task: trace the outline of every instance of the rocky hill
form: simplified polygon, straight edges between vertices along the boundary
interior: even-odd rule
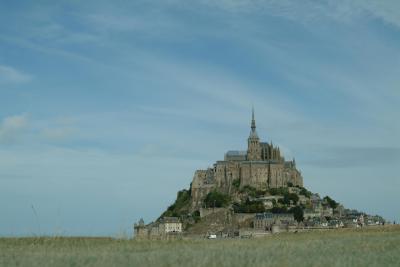
[[[201,233],[232,230],[245,227],[252,227],[252,219],[256,213],[260,213],[269,212],[274,214],[291,213],[297,222],[304,222],[308,219],[306,216],[312,213],[318,213],[327,220],[342,217],[346,210],[343,206],[328,196],[322,198],[303,187],[298,186],[294,187],[290,183],[288,187],[274,188],[263,190],[258,190],[250,186],[239,187],[235,186],[231,194],[226,194],[216,191],[209,192],[204,198],[201,208],[191,212],[191,188],[182,190],[178,192],[176,201],[163,212],[159,218],[168,217],[179,217],[183,223],[184,229],[190,233]]]
[[[224,159],[216,161],[211,168],[196,171],[189,188],[179,191],[175,202],[166,209],[153,225],[160,225],[163,218],[174,218],[183,223],[183,230],[188,233],[199,234],[210,232],[232,233],[242,228],[258,228],[266,230],[271,229],[272,224],[286,223],[287,228],[295,224],[310,227],[326,227],[330,225],[341,226],[354,226],[368,224],[374,225],[384,223],[384,219],[379,216],[371,216],[356,210],[346,209],[340,204],[328,196],[322,198],[303,187],[303,177],[294,160],[286,160],[278,147],[272,143],[261,142],[257,132],[255,118],[253,109],[250,134],[247,140],[247,151],[229,151],[224,155]],[[150,225],[152,229],[157,229]]]

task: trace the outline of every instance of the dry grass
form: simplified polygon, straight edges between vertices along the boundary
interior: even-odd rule
[[[233,240],[189,240],[167,241],[148,241],[118,240],[106,238],[6,238],[0,239],[0,266],[7,266],[400,266],[400,226],[391,226],[370,229],[336,230],[320,232],[289,234],[281,234],[259,239]]]

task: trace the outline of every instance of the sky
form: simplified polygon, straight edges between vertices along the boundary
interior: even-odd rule
[[[177,191],[189,187],[195,170],[209,167],[229,150],[245,150],[250,129],[251,109],[254,105],[258,133],[261,139],[279,145],[287,160],[295,158],[306,188],[323,196],[328,195],[345,206],[400,222],[399,168],[400,164],[400,1],[343,0],[299,1],[277,0],[215,0],[181,1],[175,0],[97,1],[14,1],[0,0],[0,236],[51,235],[93,235],[124,236],[132,234],[132,224],[143,217],[146,223],[154,220],[174,201]]]

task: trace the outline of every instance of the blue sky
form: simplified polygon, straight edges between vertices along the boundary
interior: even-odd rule
[[[116,235],[132,232],[131,225],[141,217],[147,222],[156,218],[174,199],[178,190],[189,187],[194,170],[210,166],[229,149],[245,149],[250,126],[251,106],[255,107],[258,133],[262,139],[280,145],[287,159],[295,157],[307,188],[322,195],[329,195],[346,206],[400,221],[399,195],[400,131],[400,1],[295,1],[229,0],[213,1],[2,1],[0,8],[0,235]]]

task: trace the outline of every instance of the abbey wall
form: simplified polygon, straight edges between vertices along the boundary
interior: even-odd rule
[[[285,161],[284,157],[281,155],[279,147],[275,147],[272,143],[265,143],[261,142],[257,134],[254,116],[253,112],[250,135],[248,139],[248,147],[247,151],[229,151],[226,153],[223,161],[217,161],[212,167],[205,170],[197,170],[194,175],[191,188],[192,200],[192,209],[197,209],[201,207],[204,197],[211,191],[216,190],[227,194],[231,194],[234,182],[239,184],[240,188],[246,186],[250,186],[262,190],[272,188],[287,187],[289,182],[295,186],[303,186],[303,179],[300,172],[297,170],[295,160],[289,161]]]

